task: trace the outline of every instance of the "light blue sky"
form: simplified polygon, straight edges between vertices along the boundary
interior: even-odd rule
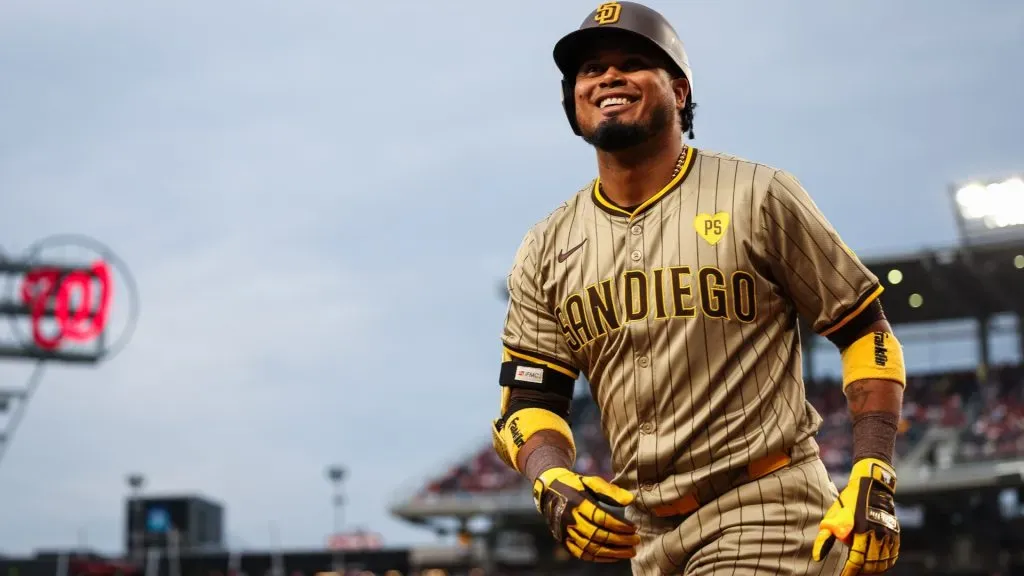
[[[74,544],[81,530],[96,549],[119,549],[125,473],[143,470],[156,492],[201,491],[225,502],[231,542],[266,547],[273,521],[285,546],[319,546],[332,523],[324,465],[338,460],[351,466],[348,519],[398,544],[432,540],[432,535],[392,521],[384,510],[391,497],[484,440],[497,404],[498,340],[504,305],[495,294],[524,230],[593,177],[593,152],[564,123],[551,47],[595,6],[593,1],[442,2],[332,0],[173,2],[10,0],[0,3],[0,246],[12,253],[53,232],[92,234],[117,250],[132,266],[142,291],[143,313],[135,339],[121,356],[97,369],[52,367],[0,471],[0,551],[15,552]],[[955,241],[946,183],[952,180],[1024,168],[1024,93],[1019,72],[1024,53],[1024,4],[1011,1],[914,0],[843,3],[651,0],[674,21],[688,48],[695,75],[697,144],[795,171],[852,247],[868,255]],[[29,366],[4,365],[0,382],[21,382]]]

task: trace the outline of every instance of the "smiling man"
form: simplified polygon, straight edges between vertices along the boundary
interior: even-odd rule
[[[500,417],[493,422],[494,447],[505,462],[532,482],[535,502],[555,538],[575,556],[592,561],[631,559],[634,574],[864,574],[888,571],[898,557],[899,529],[893,503],[896,481],[892,460],[905,380],[902,351],[882,311],[879,280],[850,251],[795,177],[786,171],[686,144],[693,135],[694,108],[692,74],[682,42],[662,15],[638,3],[603,3],[554,47],[554,60],[563,74],[564,106],[571,129],[596,150],[598,177],[526,232],[508,279],[509,305],[504,327]],[[814,438],[822,419],[805,398],[797,315],[834,343],[841,356],[855,452],[848,484],[840,494],[829,478]],[[613,481],[574,473],[575,444],[568,420],[574,381],[582,372],[590,383],[612,451]]]

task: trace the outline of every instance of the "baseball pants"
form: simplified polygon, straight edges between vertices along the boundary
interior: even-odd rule
[[[636,556],[630,561],[635,576],[702,576],[709,575],[752,576],[756,575],[831,576],[840,574],[848,553],[844,545],[837,543],[828,556],[819,563],[812,560],[811,554],[819,523],[838,494],[819,456],[817,443],[811,437],[793,448],[791,464],[764,477],[737,486],[683,518],[659,518],[632,507],[627,508],[627,517],[638,526],[641,541]]]

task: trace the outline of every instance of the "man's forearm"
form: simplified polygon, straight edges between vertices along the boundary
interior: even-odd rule
[[[854,461],[869,457],[879,459],[891,465],[895,450],[895,444],[901,413],[903,393],[903,388],[900,383],[888,380],[865,379],[850,383],[845,392],[847,397],[853,430],[853,457]]]
[[[556,467],[572,468],[572,449],[566,439],[558,433],[541,431],[530,438],[520,450],[517,459],[517,464],[524,475],[532,484],[538,476],[546,470]]]

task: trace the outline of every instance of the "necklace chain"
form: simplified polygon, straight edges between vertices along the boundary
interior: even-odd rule
[[[670,181],[675,179],[679,174],[682,169],[686,155],[688,147],[684,146],[680,154],[675,167]],[[599,184],[600,187],[603,188],[603,184]]]
[[[679,157],[671,179],[673,179],[678,176],[683,166],[684,160],[686,156],[686,152],[687,150],[685,145]]]

